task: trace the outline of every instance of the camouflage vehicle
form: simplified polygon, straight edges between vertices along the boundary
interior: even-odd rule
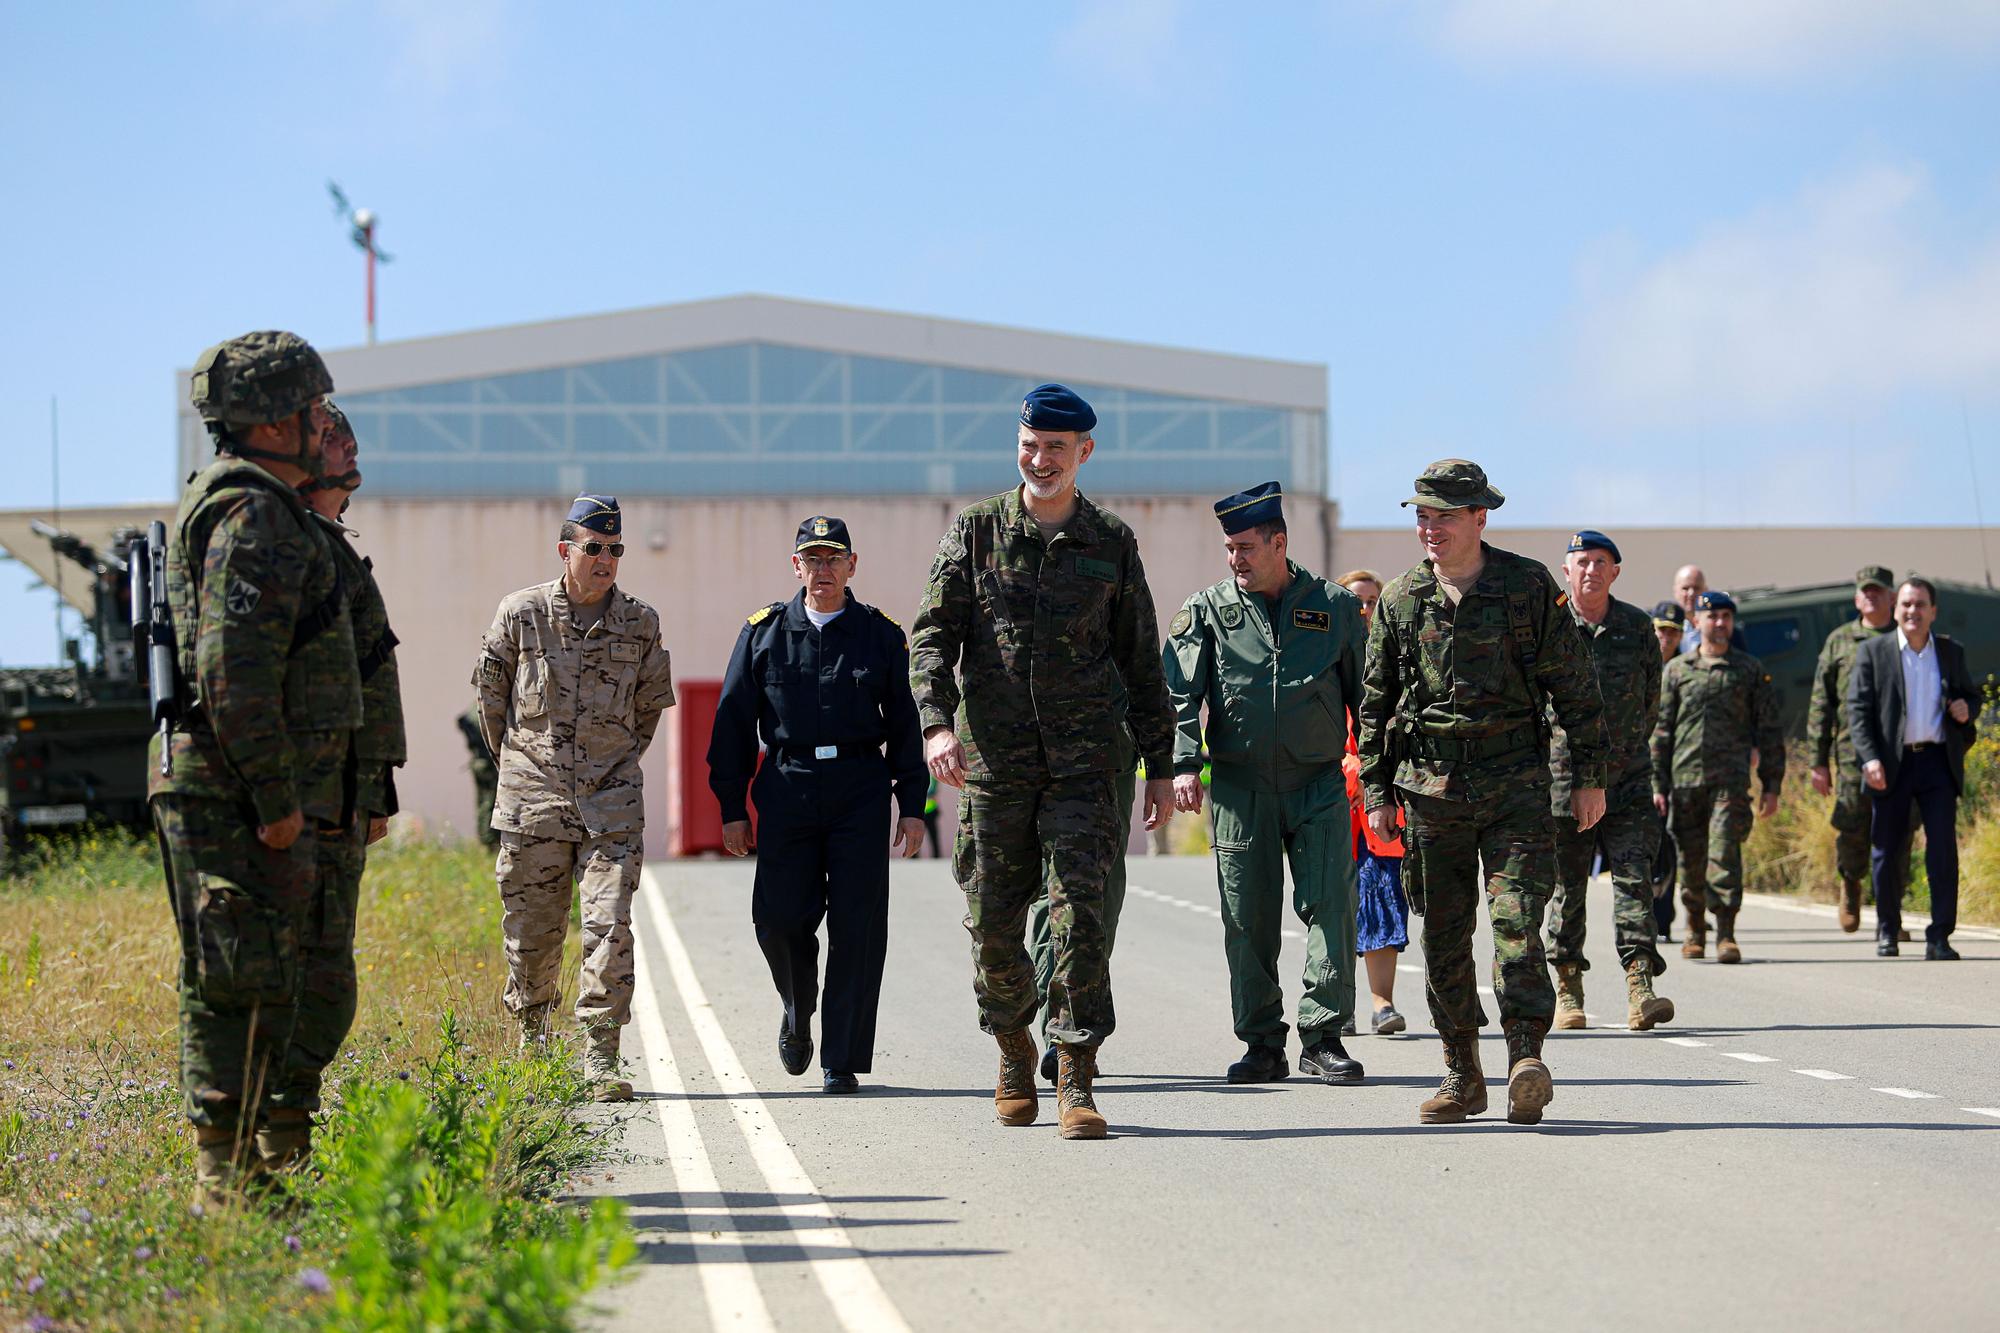
[[[134,651],[124,552],[134,532],[115,534],[109,550],[99,551],[71,534],[37,522],[33,528],[60,556],[88,570],[91,578],[90,659],[74,639],[68,644],[67,665],[0,669],[0,842],[0,863],[19,850],[30,835],[95,822],[146,828],[146,750],[151,729],[148,695]]]
[[[1778,687],[1781,723],[1788,738],[1804,737],[1815,663],[1826,639],[1835,628],[1855,618],[1853,583],[1844,582],[1789,588],[1754,588],[1734,593],[1738,606],[1737,622],[1750,653],[1760,659]],[[1976,678],[1987,678],[2000,669],[2000,590],[1937,578],[1939,609],[1935,630],[1952,636],[1966,648],[1969,666]]]

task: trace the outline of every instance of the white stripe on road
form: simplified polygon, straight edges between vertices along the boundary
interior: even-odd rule
[[[1895,1087],[1882,1087],[1870,1089],[1877,1092],[1906,1099],[1936,1099],[1939,1095],[1918,1090]]]
[[[715,1195],[720,1202],[721,1191],[669,1043],[645,949],[634,949],[635,980],[632,1014],[646,1053],[645,1064],[658,1098],[653,1102],[666,1140],[671,1173],[682,1197]],[[695,1246],[696,1265],[712,1327],[758,1333],[775,1328],[739,1237],[730,1234],[714,1238],[686,1233],[672,1233],[676,1242]]]
[[[1672,1036],[1660,1038],[1666,1043],[1689,1048],[1703,1048],[1709,1046],[1707,1042],[1689,1037]]]
[[[1850,1080],[1855,1076],[1828,1070],[1806,1068],[1791,1071],[1797,1074],[1826,1081]]]
[[[651,917],[680,997],[712,1073],[735,1114],[758,1168],[774,1194],[805,1196],[806,1201],[782,1204],[779,1211],[821,1233],[827,1249],[847,1251],[842,1257],[816,1257],[805,1260],[830,1303],[839,1325],[852,1332],[907,1333],[907,1324],[790,1147],[730,1043],[694,971],[689,954],[666,905],[663,887],[651,865],[641,872],[649,892],[641,895],[638,908]]]
[[[1759,1054],[1743,1052],[1722,1052],[1725,1057],[1751,1063],[1776,1063],[1775,1058]]]
[[[2000,1108],[1986,1108],[1966,1107],[1960,1109],[1965,1112],[1982,1115],[2000,1119]]]

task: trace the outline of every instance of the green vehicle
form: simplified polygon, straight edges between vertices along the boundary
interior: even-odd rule
[[[132,533],[116,534],[110,551],[99,551],[71,534],[38,522],[32,526],[60,556],[88,570],[92,580],[91,657],[75,639],[68,643],[66,665],[0,669],[0,863],[21,850],[29,836],[98,822],[141,829],[148,826],[146,757],[151,728],[148,693],[134,651],[124,552]]]
[[[1814,669],[1825,640],[1834,629],[1856,617],[1852,582],[1789,588],[1754,588],[1734,593],[1739,608],[1737,619],[1749,652],[1761,660],[1780,689],[1781,718],[1787,735],[1795,739],[1804,737]],[[1974,675],[1989,678],[2000,666],[2000,589],[1937,579],[1939,613],[1934,629],[1962,642]]]

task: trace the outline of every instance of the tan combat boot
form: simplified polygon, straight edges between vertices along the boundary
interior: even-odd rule
[[[1091,1094],[1091,1080],[1094,1067],[1090,1049],[1083,1045],[1060,1043],[1057,1091],[1061,1138],[1076,1140],[1105,1139],[1107,1130],[1105,1118],[1098,1112]]]
[[[1422,1103],[1419,1109],[1419,1122],[1427,1124],[1461,1123],[1469,1116],[1482,1113],[1488,1109],[1487,1089],[1478,1054],[1478,1038],[1476,1032],[1443,1039],[1447,1070],[1436,1096]]]
[[[1636,958],[1625,968],[1628,987],[1628,1027],[1633,1030],[1645,1031],[1672,1020],[1676,1014],[1672,1000],[1656,995],[1653,988],[1653,974],[1650,959]]]
[[[587,1034],[588,1044],[585,1057],[585,1077],[594,1085],[593,1099],[599,1103],[631,1102],[634,1097],[633,1085],[620,1076],[619,1042],[620,1028],[613,1023],[591,1028]]]
[[[196,1127],[196,1186],[194,1202],[206,1208],[219,1209],[241,1201],[256,1186],[263,1174],[262,1160],[250,1151],[250,1143],[240,1141],[235,1130],[216,1127]]]
[[[1687,936],[1682,946],[1681,953],[1684,959],[1699,960],[1705,958],[1706,918],[1704,911],[1690,908],[1688,912]]]
[[[516,1015],[520,1030],[519,1049],[523,1052],[540,1052],[546,1049],[550,1039],[550,1016],[554,1006],[553,1001],[524,1006]]]
[[[1541,1058],[1543,1038],[1547,1030],[1547,1020],[1515,1019],[1503,1022],[1509,1057],[1508,1095],[1508,1122],[1533,1126],[1541,1121],[1543,1107],[1553,1100],[1553,1081],[1549,1070]]]
[[[313,1121],[310,1112],[296,1108],[281,1108],[270,1113],[264,1126],[257,1131],[255,1138],[256,1149],[264,1170],[276,1173],[309,1168],[312,1152]]]
[[[1838,910],[1838,917],[1841,930],[1846,933],[1857,933],[1860,923],[1860,910],[1862,886],[1859,880],[1848,880],[1843,882],[1841,899]]]
[[[1723,964],[1736,964],[1741,962],[1741,952],[1734,938],[1734,928],[1736,913],[1718,911],[1716,918],[1717,952],[1717,962]]]
[[[996,1117],[1001,1124],[1018,1127],[1033,1124],[1037,1116],[1038,1102],[1035,1079],[1036,1055],[1033,1040],[1024,1029],[995,1035],[1002,1054],[995,1094]]]
[[[1578,963],[1559,963],[1554,965],[1557,1004],[1554,1027],[1564,1030],[1578,1030],[1587,1028],[1587,1018],[1583,1008],[1583,995],[1582,966]]]

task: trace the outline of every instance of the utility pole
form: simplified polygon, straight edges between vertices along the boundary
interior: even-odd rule
[[[344,193],[336,183],[329,181],[328,186],[336,215],[350,224],[350,240],[365,253],[365,302],[366,342],[372,346],[377,340],[376,270],[378,261],[385,264],[393,258],[379,249],[375,242],[375,232],[380,219],[372,209],[352,207]]]

